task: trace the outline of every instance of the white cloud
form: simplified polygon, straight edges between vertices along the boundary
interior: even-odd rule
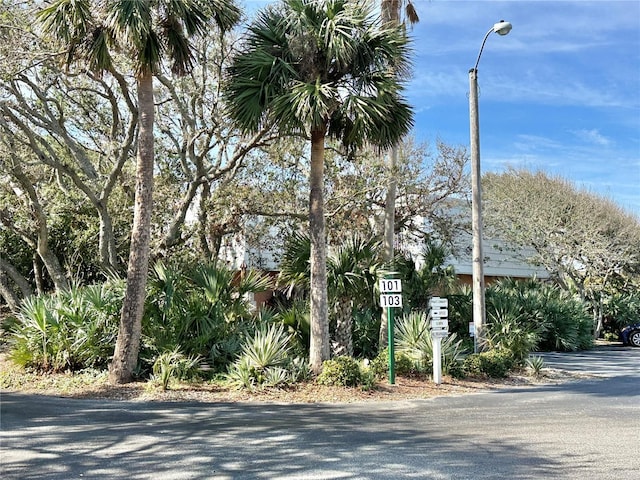
[[[585,142],[601,146],[608,146],[612,144],[612,140],[608,138],[603,135],[596,129],[586,130],[584,129],[571,132],[575,135],[581,140]]]
[[[544,150],[555,150],[561,148],[562,144],[556,140],[547,137],[527,134],[521,134],[516,137],[513,147],[518,150],[525,152]]]

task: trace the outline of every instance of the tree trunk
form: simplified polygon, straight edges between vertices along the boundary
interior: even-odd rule
[[[209,245],[207,233],[208,223],[207,207],[210,196],[210,183],[206,183],[202,185],[201,194],[198,211],[198,225],[197,227],[199,243],[201,250],[206,258],[216,263],[219,250],[219,245],[217,251],[214,247],[215,257],[212,253],[212,250]]]
[[[353,317],[353,299],[347,295],[338,299],[335,308],[335,315],[336,325],[332,343],[332,352],[334,356],[353,356],[353,337],[352,333]]]
[[[127,277],[127,285],[121,315],[119,330],[112,363],[110,367],[109,379],[111,383],[118,384],[131,381],[137,363],[140,344],[142,316],[143,317],[150,250],[151,218],[153,203],[154,140],[153,135],[154,113],[153,78],[150,70],[141,74],[138,83],[139,131],[134,212]]]
[[[594,341],[601,337],[600,336],[604,326],[604,308],[601,294],[600,297],[596,302],[595,298],[593,302],[594,308],[594,315],[595,319],[594,324],[595,325],[594,332]]]
[[[10,282],[8,276],[4,271],[0,270],[0,297],[4,299],[7,305],[12,312],[17,312],[21,301]]]
[[[191,181],[189,184],[185,193],[165,236],[160,245],[160,250],[168,254],[170,249],[177,246],[184,241],[181,235],[181,232],[184,226],[187,213],[192,204],[192,203],[202,182],[196,181]]]
[[[18,288],[23,298],[29,297],[34,293],[28,281],[18,270],[14,265],[0,256],[0,271],[5,272],[8,277]]]
[[[56,255],[49,249],[48,240],[48,231],[45,227],[46,234],[43,232],[38,234],[38,246],[37,250],[38,254],[46,268],[47,271],[54,284],[56,292],[57,291],[67,290],[69,286],[67,279]]]
[[[39,296],[45,293],[44,276],[42,269],[42,261],[37,253],[38,252],[33,252],[32,256],[32,260],[34,275],[34,279],[36,286],[36,291]]]
[[[35,223],[37,239],[36,244],[36,250],[46,269],[54,285],[56,291],[59,291],[68,289],[68,282],[63,270],[57,257],[49,248],[48,228],[47,217],[40,202],[36,189],[31,181],[24,172],[18,162],[14,161],[11,171],[29,197],[29,203]]]
[[[310,317],[311,334],[310,345],[310,365],[316,375],[322,371],[322,363],[330,358],[327,286],[326,255],[326,242],[323,195],[324,151],[325,127],[313,129],[311,136],[309,224],[311,245],[310,256],[310,298],[311,302]]]

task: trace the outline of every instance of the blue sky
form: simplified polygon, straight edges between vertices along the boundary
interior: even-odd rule
[[[415,137],[430,142],[439,139],[454,145],[469,145],[468,72],[474,65],[484,36],[493,24],[503,19],[513,23],[513,30],[506,36],[490,34],[478,68],[481,162],[483,171],[501,171],[510,166],[544,171],[570,180],[577,186],[609,198],[640,218],[640,0],[598,1],[576,0],[570,1],[412,0],[422,21],[410,31],[414,41],[414,75],[405,92],[416,112]],[[273,2],[267,0],[244,0],[250,10]]]

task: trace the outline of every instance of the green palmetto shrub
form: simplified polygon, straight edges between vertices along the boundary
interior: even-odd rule
[[[380,311],[376,308],[370,307],[368,308],[358,309],[354,310],[353,338],[354,356],[360,358],[373,358],[377,357],[381,316]]]
[[[530,356],[526,361],[526,366],[528,370],[533,376],[538,377],[542,376],[542,371],[545,366],[544,359],[540,356]]]
[[[112,280],[103,284],[84,287],[74,287],[67,291],[26,299],[10,329],[11,333],[11,357],[18,364],[44,370],[77,370],[87,368],[105,368],[112,354],[119,321],[119,313],[124,291],[124,282]]]
[[[432,372],[433,365],[433,340],[427,315],[423,312],[412,312],[403,316],[396,322],[395,335],[397,353],[405,355],[413,361],[415,370],[424,373]],[[461,342],[454,333],[441,341],[442,373],[455,376],[460,376],[461,357],[464,352]]]
[[[353,313],[366,311],[375,308],[373,291],[376,278],[375,273],[378,267],[378,254],[380,243],[374,239],[366,239],[355,235],[337,244],[332,248],[327,257],[328,293],[331,341],[333,351],[335,355],[363,355],[373,354],[372,343],[377,342],[378,332],[374,333],[370,327],[372,322],[362,322],[370,319],[362,316],[356,317]],[[289,299],[295,298],[294,305],[298,305],[309,298],[310,288],[310,262],[311,240],[307,234],[295,232],[286,238],[278,282],[283,294]],[[287,314],[290,326],[294,324],[291,314]],[[305,331],[305,343],[308,349],[308,336]],[[304,324],[309,323],[307,317]],[[305,309],[308,313],[308,304]],[[360,322],[355,324],[354,319]]]
[[[473,312],[472,289],[467,285],[461,285],[456,288],[454,293],[447,295],[449,306],[449,331],[456,334],[461,338],[468,337],[468,327],[469,323],[472,319]]]
[[[500,298],[494,300],[494,304],[488,315],[487,321],[486,344],[488,349],[508,351],[517,362],[523,362],[530,352],[536,350],[540,337],[537,329],[527,322],[524,314],[520,313],[516,305],[509,303],[509,299]]]
[[[152,380],[159,382],[163,390],[167,390],[172,379],[177,381],[197,378],[200,359],[199,357],[186,357],[177,348],[171,351],[163,352],[156,360],[153,365],[153,375]]]
[[[255,313],[249,303],[247,294],[267,290],[271,284],[268,277],[253,270],[239,274],[226,268],[207,264],[190,267],[169,266],[159,261],[152,269],[143,326],[143,344],[140,356],[143,370],[148,370],[155,359],[163,352],[178,348],[188,356],[201,356],[215,372],[225,371],[241,351],[243,339],[254,332],[256,325]]]
[[[37,367],[45,370],[49,370],[53,352],[50,343],[50,337],[55,335],[55,330],[57,326],[57,319],[53,314],[46,297],[37,297],[33,296],[24,300],[15,322],[10,326],[11,338],[11,359],[20,365]]]
[[[124,294],[125,284],[123,280],[113,278],[105,283],[87,286],[80,289],[84,313],[78,317],[84,319],[75,323],[74,337],[73,349],[76,353],[79,368],[106,368],[113,353],[113,347],[117,337],[121,306]]]
[[[503,279],[491,285],[487,290],[487,327],[488,347],[510,350],[517,362],[522,363],[530,351],[539,350],[562,350],[566,351],[588,348],[592,345],[591,330],[592,322],[585,308],[585,304],[573,295],[552,284],[543,283],[534,279],[523,281],[516,281],[512,279]]]
[[[227,377],[229,381],[239,387],[251,389],[266,386],[272,387],[286,385],[296,380],[296,375],[304,368],[299,365],[294,365],[289,369],[292,364],[292,360],[289,356],[290,350],[290,336],[286,334],[282,325],[272,324],[258,330],[253,337],[247,339],[243,346],[239,357],[230,367]]]
[[[605,327],[607,331],[613,333],[617,339],[621,329],[630,324],[636,323],[640,317],[640,291],[633,291],[631,292],[617,292],[613,294],[608,298],[604,302],[606,321]]]
[[[593,322],[592,318],[586,310],[585,305],[576,297],[566,292],[560,292],[548,297],[545,303],[545,314],[547,319],[548,327],[541,337],[540,349],[564,351],[571,351],[587,349],[593,347],[593,336],[592,332]]]
[[[307,356],[309,351],[310,339],[310,315],[309,304],[306,300],[296,299],[286,306],[281,304],[276,306],[277,313],[274,316],[272,321],[284,325],[286,330],[291,337],[291,343],[294,353],[299,356]]]

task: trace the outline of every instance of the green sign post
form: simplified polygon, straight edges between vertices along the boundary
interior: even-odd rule
[[[380,303],[383,308],[386,308],[387,314],[388,333],[389,373],[389,384],[395,384],[395,368],[394,337],[394,309],[402,306],[402,299],[401,290],[402,292],[401,280],[389,278],[382,278],[379,285],[381,293],[380,298]]]
[[[392,307],[387,308],[388,332],[388,352],[389,356],[388,360],[389,368],[389,383],[393,385],[395,382],[395,368],[394,339],[394,308]]]

